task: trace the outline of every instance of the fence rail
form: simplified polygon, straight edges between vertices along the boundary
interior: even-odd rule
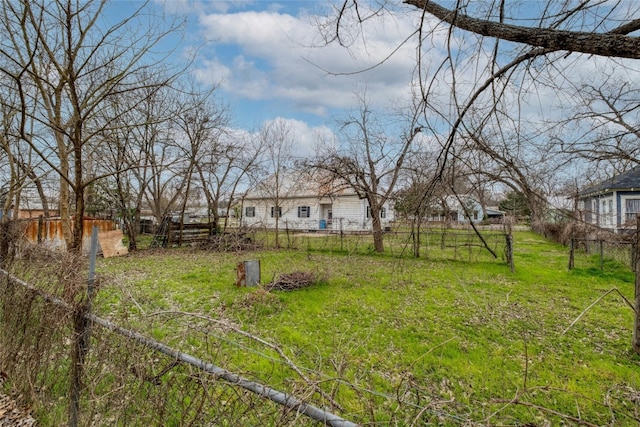
[[[47,303],[67,313],[66,317],[73,320],[79,314],[86,320],[85,327],[88,328],[92,325],[98,326],[138,344],[151,349],[169,357],[175,363],[180,362],[225,381],[230,385],[253,393],[260,398],[267,399],[292,411],[296,414],[301,414],[329,426],[344,427],[355,427],[356,424],[330,412],[305,401],[293,395],[279,391],[273,388],[248,379],[243,376],[217,366],[204,360],[171,347],[159,341],[134,331],[117,325],[107,320],[89,313],[78,312],[79,308],[55,296],[49,294],[1,269],[0,274],[5,280],[6,287],[5,294],[13,292],[9,288],[13,285],[21,288],[34,296],[38,296]],[[75,339],[83,339],[85,331],[74,330]],[[6,315],[6,299],[5,306],[0,309],[1,319]],[[70,408],[73,417],[79,417],[74,408]],[[71,383],[76,383],[78,378],[70,378]]]

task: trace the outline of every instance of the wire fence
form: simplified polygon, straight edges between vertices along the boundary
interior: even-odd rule
[[[383,234],[384,252],[395,257],[422,257],[434,260],[453,260],[471,262],[497,261],[511,263],[513,258],[510,235],[500,231],[492,230],[477,233],[472,230],[455,229],[428,228],[415,233],[408,231],[388,231]],[[251,228],[242,231],[243,238],[249,242],[249,249],[270,248],[280,248],[317,252],[353,254],[369,254],[375,251],[372,233],[348,233],[302,232],[287,230],[279,230],[277,234],[273,229]]]
[[[300,367],[276,345],[246,333],[234,326],[204,316],[178,312],[161,312],[144,318],[118,313],[121,326],[87,312],[86,282],[76,261],[43,253],[22,261],[20,268],[34,283],[27,283],[0,269],[0,369],[8,377],[22,404],[37,409],[39,423],[45,426],[70,425],[86,426],[245,425],[268,425],[291,426],[322,425],[347,427],[382,419],[400,425],[450,417],[458,424],[459,410],[443,411],[443,403],[434,398],[424,399],[430,392],[418,381],[406,380],[395,390],[376,390],[372,385],[380,381],[367,372],[349,373],[338,363],[330,373],[320,367]],[[81,360],[74,356],[85,332],[84,327],[90,330],[87,348]],[[69,404],[76,382],[79,389],[77,405]],[[337,351],[332,357],[341,358]]]
[[[75,358],[70,357],[79,335],[76,326],[79,306],[42,291],[2,271],[0,290],[2,297],[0,340],[0,365],[23,397],[23,404],[39,407],[42,425],[64,425],[69,417],[69,425],[97,426],[108,425],[144,426],[157,425],[313,425],[315,420],[330,426],[355,426],[355,424],[317,406],[311,402],[320,402],[325,408],[336,404],[309,381],[292,381],[286,385],[286,394],[266,385],[273,379],[269,377],[255,378],[255,374],[231,372],[215,365],[216,359],[234,359],[227,354],[231,350],[212,337],[210,328],[198,327],[193,322],[187,323],[189,331],[173,340],[173,344],[204,355],[207,360],[176,349],[155,339],[89,314],[83,315],[91,329],[90,349],[82,360],[80,402],[71,422],[73,409],[60,402],[68,402],[75,381],[73,371]],[[167,329],[168,318],[148,323],[144,329],[149,331]],[[278,358],[272,357],[271,364],[275,365]],[[265,372],[275,372],[275,367]]]
[[[627,268],[635,270],[635,246],[633,242],[624,240],[600,239],[572,238],[569,244],[569,269],[598,269],[604,272],[619,270],[621,266]]]
[[[99,426],[198,425],[265,425],[300,426],[321,424],[346,427],[380,420],[401,425],[450,418],[453,423],[465,423],[464,408],[453,408],[447,412],[440,401],[418,381],[402,381],[397,389],[380,390],[373,386],[381,380],[370,373],[354,373],[337,364],[328,373],[326,365],[300,367],[275,345],[211,318],[183,313],[161,313],[141,319],[126,313],[118,313],[118,325],[90,313],[92,278],[87,289],[86,260],[69,254],[57,254],[41,249],[21,253],[13,264],[29,282],[16,278],[4,270],[0,272],[0,369],[9,377],[23,404],[37,408],[41,425]],[[416,246],[422,250],[422,256],[466,260],[477,262],[492,259],[508,259],[509,236],[499,233],[478,235],[460,230],[443,232],[431,230],[417,236],[408,232],[388,232],[384,235],[386,252],[394,256],[412,256]],[[285,233],[277,236],[270,230],[250,230],[241,232],[240,240],[257,248],[275,245],[309,251],[368,253],[373,252],[372,235]],[[306,354],[303,358],[308,361],[322,356]]]

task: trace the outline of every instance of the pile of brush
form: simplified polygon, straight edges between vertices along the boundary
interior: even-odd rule
[[[307,287],[313,285],[317,280],[315,273],[300,271],[296,271],[294,272],[280,275],[270,283],[264,285],[264,288],[269,291],[275,290],[286,291],[290,291]]]

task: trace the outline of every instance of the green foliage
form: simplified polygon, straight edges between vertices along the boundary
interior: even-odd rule
[[[506,212],[511,215],[517,218],[527,218],[531,215],[531,211],[528,204],[526,198],[522,192],[510,191],[512,192],[507,193],[505,199],[499,203],[499,209]]]

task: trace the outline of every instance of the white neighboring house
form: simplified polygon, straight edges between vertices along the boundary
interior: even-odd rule
[[[369,205],[366,199],[362,199],[347,185],[320,179],[323,174],[300,171],[290,171],[283,177],[279,197],[279,206],[275,206],[274,186],[270,185],[275,178],[271,177],[248,191],[242,199],[241,210],[241,224],[248,227],[252,226],[270,228],[275,228],[277,220],[279,229],[288,229],[305,231],[350,232],[361,232],[372,231]],[[385,202],[380,215],[383,229],[387,228],[394,219],[394,213],[389,202]]]
[[[435,205],[428,219],[434,222],[445,222],[448,220],[460,223],[467,223],[471,222],[476,223],[482,222],[485,219],[484,214],[486,211],[487,219],[496,218],[500,218],[504,216],[504,212],[497,209],[488,207],[483,210],[482,205],[475,199],[467,195],[460,195],[457,197],[449,195]],[[463,208],[461,202],[465,204]]]
[[[640,212],[640,165],[579,192],[578,197],[578,214],[580,219],[589,224],[618,233],[626,233],[636,229],[636,219]]]

